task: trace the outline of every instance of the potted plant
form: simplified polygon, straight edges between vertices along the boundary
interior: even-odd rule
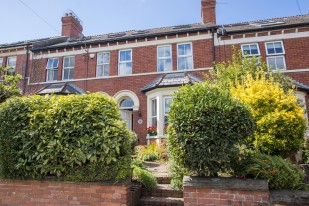
[[[148,135],[151,136],[156,136],[157,134],[157,127],[153,126],[148,127],[146,128],[147,132]]]

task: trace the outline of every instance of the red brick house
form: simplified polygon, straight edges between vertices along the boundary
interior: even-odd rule
[[[101,92],[115,98],[121,111],[122,117],[126,120],[128,127],[138,134],[140,144],[146,144],[146,126],[157,126],[158,138],[165,137],[164,127],[167,122],[167,115],[172,95],[180,85],[202,81],[203,73],[207,72],[213,68],[214,62],[230,60],[232,52],[232,44],[247,54],[257,56],[272,68],[278,68],[283,72],[295,79],[299,89],[297,94],[306,106],[309,81],[309,15],[279,18],[261,21],[240,23],[220,26],[216,24],[215,0],[201,0],[201,12],[202,22],[197,24],[183,25],[138,31],[131,31],[86,37],[82,35],[83,28],[80,21],[74,13],[68,12],[62,18],[62,37],[49,38],[4,45],[0,45],[0,65],[5,66],[10,65],[15,68],[15,73],[20,73],[23,77],[21,88],[25,95],[37,93],[47,93],[54,90],[66,93],[65,85],[76,89],[75,93],[84,93],[81,91]]]

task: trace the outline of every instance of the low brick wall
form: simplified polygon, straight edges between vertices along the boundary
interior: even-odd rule
[[[193,177],[185,176],[184,179],[184,205],[187,206],[224,206],[228,205],[243,206],[309,206],[309,191],[291,191],[287,190],[269,191],[267,180],[260,180],[228,178]]]
[[[130,199],[131,180],[127,180],[114,184],[111,182],[89,183],[81,183],[79,184],[67,182],[58,182],[46,181],[42,182],[36,181],[14,181],[0,180],[0,205],[35,205],[39,206],[68,205],[111,206],[130,206],[132,201]]]
[[[202,206],[200,205],[210,206],[217,205],[215,206],[237,205],[264,206],[269,205],[269,193],[267,181],[261,180],[246,180],[231,178],[223,178],[197,177],[193,177],[186,176],[184,179],[184,206]]]

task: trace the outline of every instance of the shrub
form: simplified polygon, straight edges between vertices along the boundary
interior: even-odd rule
[[[303,184],[304,176],[304,172],[298,167],[278,156],[270,156],[265,154],[259,153],[253,153],[248,156],[242,163],[238,169],[238,174],[240,174],[250,178],[263,179],[268,180],[270,189],[274,189],[278,190],[283,189],[290,189],[292,190],[303,189],[305,185]]]
[[[1,175],[7,178],[16,178],[29,177],[40,179],[46,176],[54,175],[68,180],[81,181],[88,181],[118,179],[122,179],[130,175],[131,149],[131,145],[134,135],[126,129],[125,125],[120,116],[116,103],[112,99],[100,94],[91,94],[87,95],[76,95],[53,97],[52,98],[35,96],[24,98],[14,98],[2,104],[0,110],[0,139],[1,155]],[[7,164],[11,166],[6,168]]]
[[[160,147],[156,144],[151,144],[145,147],[141,147],[137,152],[137,159],[141,161],[154,161],[159,160],[163,158],[164,149]]]
[[[249,135],[252,134],[254,124],[252,116],[246,107],[239,102],[231,98],[228,92],[221,91],[218,87],[205,83],[201,83],[191,86],[187,85],[179,89],[173,99],[169,114],[168,143],[171,154],[177,165],[201,176],[208,175],[215,176],[219,172],[227,172],[231,167],[231,160],[235,158],[239,152],[237,145],[243,144]]]
[[[136,180],[141,183],[144,187],[148,189],[152,189],[156,188],[157,184],[157,180],[155,176],[145,168],[144,168],[142,164],[139,160],[135,160],[132,165],[133,171],[133,179]]]
[[[243,84],[239,84],[231,88],[231,95],[249,107],[254,117],[257,126],[253,136],[251,138],[252,141],[256,150],[273,155],[278,155],[283,157],[287,157],[289,153],[297,151],[303,145],[304,139],[304,134],[306,127],[306,123],[304,117],[304,110],[297,104],[297,99],[292,90],[286,93],[279,84],[273,81],[271,77],[266,78],[265,73],[261,73],[254,79],[251,74],[247,76]]]

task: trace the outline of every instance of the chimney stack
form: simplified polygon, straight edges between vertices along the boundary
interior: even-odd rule
[[[202,23],[206,24],[207,23],[211,23],[216,24],[216,0],[201,0],[201,11]]]
[[[66,12],[62,18],[62,30],[61,35],[64,36],[71,38],[80,38],[82,35],[83,28],[82,23],[77,16],[70,10]]]

